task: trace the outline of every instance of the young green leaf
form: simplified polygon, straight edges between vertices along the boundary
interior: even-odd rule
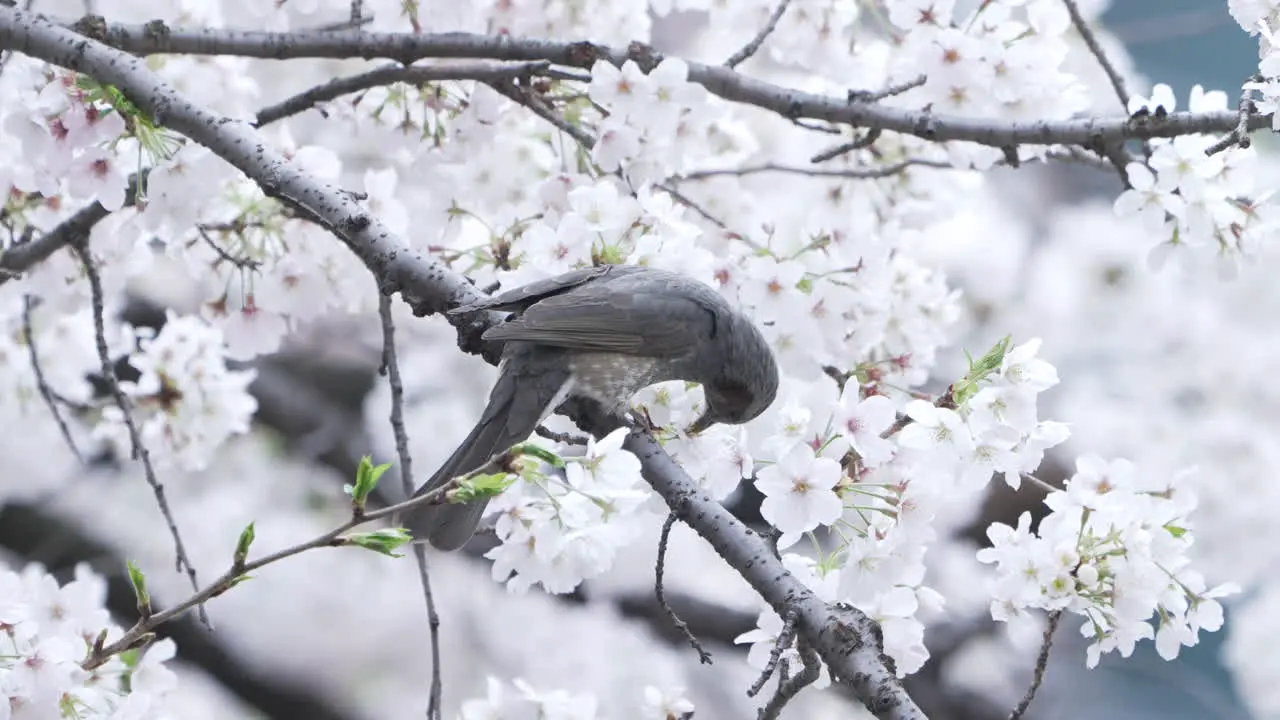
[[[450,503],[465,503],[480,499],[488,499],[498,496],[513,484],[517,478],[514,474],[500,473],[478,475],[458,482],[458,487],[448,492],[447,497]]]
[[[342,538],[343,544],[361,547],[393,557],[401,557],[402,555],[393,551],[413,540],[412,536],[403,528],[385,528],[379,530],[349,535]]]
[[[557,454],[541,446],[531,443],[526,443],[514,447],[511,451],[514,456],[521,456],[525,455],[534,457],[557,468],[563,468],[565,464],[564,460]]]
[[[358,468],[355,483],[351,490],[353,504],[356,508],[363,509],[369,495],[376,487],[382,475],[391,467],[390,463],[374,466],[369,456],[364,456],[361,460]]]
[[[255,527],[253,522],[248,524],[239,537],[233,560],[234,567],[238,569],[244,567],[250,547],[255,538]]]
[[[144,573],[131,560],[127,562],[128,573],[134,591],[139,611],[144,618],[148,617],[152,614],[151,607],[151,600],[146,585],[146,581]]]

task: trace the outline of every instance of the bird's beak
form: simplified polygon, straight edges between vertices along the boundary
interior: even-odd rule
[[[716,422],[711,418],[710,413],[706,412],[690,425],[686,432],[690,435],[697,435],[708,428]]]

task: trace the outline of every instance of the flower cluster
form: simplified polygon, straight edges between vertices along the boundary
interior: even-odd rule
[[[100,633],[107,630],[106,643],[122,635],[121,629],[113,625],[105,608],[106,582],[83,565],[77,566],[74,580],[62,586],[40,566],[30,565],[19,573],[0,566],[0,716],[6,719],[68,717],[142,720],[165,717],[165,696],[177,685],[177,678],[164,664],[174,656],[175,646],[168,638],[152,644],[144,651],[129,651],[88,672],[80,664]]]
[[[1086,617],[1080,631],[1094,640],[1087,652],[1087,665],[1096,666],[1102,653],[1117,650],[1127,658],[1139,640],[1154,638],[1157,651],[1166,659],[1174,659],[1183,645],[1196,645],[1200,630],[1217,631],[1223,623],[1223,611],[1217,599],[1239,591],[1231,583],[1208,588],[1202,575],[1191,567],[1187,553],[1193,541],[1188,515],[1197,501],[1175,478],[1155,481],[1139,474],[1130,462],[1087,455],[1077,459],[1077,471],[1060,491],[1051,492],[1044,502],[1052,511],[1032,533],[1029,513],[1022,513],[1016,529],[997,522],[987,530],[993,547],[979,551],[979,561],[996,564],[998,575],[993,587],[992,615],[1002,621],[1029,608],[1071,612]]]
[[[827,602],[849,602],[882,622],[886,650],[902,673],[914,672],[927,658],[918,609],[940,606],[941,596],[923,584],[925,550],[937,537],[938,513],[946,503],[972,503],[998,471],[1015,488],[1024,474],[1038,466],[1046,449],[1067,439],[1066,427],[1037,419],[1037,396],[1059,382],[1054,366],[1037,357],[1040,341],[1034,340],[1010,349],[1003,342],[975,364],[966,378],[952,386],[947,402],[897,401],[887,388],[850,381],[830,413],[816,418],[797,412],[796,423],[802,429],[776,463],[758,470],[757,488],[766,496],[760,512],[782,534],[778,546],[786,550],[804,535],[824,527],[830,530],[835,548],[817,546],[822,558],[817,563],[789,553],[783,560],[807,569],[798,572]],[[753,655],[778,636],[782,622],[772,610],[762,613],[759,631],[739,639],[754,642]],[[905,418],[897,421],[899,407]]]
[[[131,411],[142,441],[158,462],[192,470],[201,470],[230,436],[246,432],[257,404],[247,389],[255,374],[249,370],[228,370],[223,354],[222,333],[193,316],[181,316],[171,313],[161,331],[152,338],[150,330],[137,330],[139,351],[130,357],[130,363],[139,374],[138,379],[119,383],[132,404]],[[94,432],[127,455],[132,445],[124,414],[117,405],[107,405]]]
[[[0,185],[11,186],[24,193],[38,193],[46,197],[61,197],[66,182],[66,194],[78,201],[98,201],[108,210],[118,210],[124,203],[128,182],[112,146],[126,133],[126,121],[122,113],[112,102],[125,102],[105,88],[74,73],[59,70],[33,96],[26,98],[31,104],[20,103],[9,106],[23,109],[3,116],[4,127],[16,141],[18,152],[0,173]],[[22,64],[28,73],[36,70],[32,65]],[[31,77],[32,84],[40,83],[40,79]]]
[[[569,593],[582,581],[610,570],[616,550],[634,540],[646,515],[638,510],[651,494],[641,478],[639,460],[621,447],[628,431],[623,427],[598,441],[590,439],[583,457],[566,457],[563,472],[533,470],[519,479],[485,510],[497,516],[496,532],[501,543],[485,555],[494,560],[493,577],[514,590],[524,590],[538,583],[551,593]]]
[[[646,75],[633,60],[629,60],[619,69],[606,60],[597,61],[593,66],[589,92],[591,99],[608,113],[597,128],[598,139],[592,151],[592,160],[605,172],[623,171],[625,176],[637,186],[660,181],[682,168],[686,161],[681,135],[690,132],[689,124],[705,111],[708,92],[704,87],[688,81],[688,65],[678,58],[664,60]]]
[[[1050,0],[1022,0],[980,3],[967,17],[953,17],[954,1],[906,0],[890,4],[889,19],[905,39],[892,72],[893,83],[904,83],[922,75],[927,79],[923,86],[902,96],[903,101],[955,114],[1029,120],[1066,118],[1087,107],[1087,97],[1078,78],[1063,68],[1068,56],[1067,32],[1071,22],[1063,3]],[[1002,157],[999,149],[952,143],[952,159],[959,164],[987,168]],[[1045,154],[1047,147],[1020,149],[1025,157]]]
[[[1117,215],[1137,215],[1149,233],[1164,240],[1151,250],[1149,261],[1156,270],[1177,255],[1187,266],[1215,265],[1222,276],[1235,277],[1241,258],[1256,254],[1257,247],[1275,227],[1273,205],[1267,204],[1270,196],[1257,196],[1254,150],[1235,147],[1209,156],[1206,152],[1217,140],[1209,135],[1186,135],[1175,138],[1151,140],[1152,154],[1146,162],[1132,162],[1125,168],[1130,187],[1114,201]],[[1154,87],[1151,98],[1135,97],[1128,102],[1131,113],[1173,112],[1177,104],[1170,87],[1161,83]],[[1192,89],[1188,107],[1193,113],[1227,110],[1227,95],[1220,91],[1206,92],[1199,85]]]
[[[717,499],[729,498],[746,477],[763,493],[762,516],[779,531],[784,564],[826,602],[850,602],[877,619],[901,674],[924,662],[923,624],[942,607],[941,578],[927,575],[926,554],[972,517],[995,473],[1016,488],[1067,435],[1065,424],[1041,420],[1041,394],[1058,381],[1035,341],[990,356],[938,399],[919,392],[961,325],[964,301],[936,246],[981,241],[978,307],[995,268],[1041,267],[1091,215],[1055,217],[1053,242],[1041,242],[1011,221],[1011,204],[978,172],[1005,158],[1000,149],[886,133],[825,163],[807,160],[848,142],[847,130],[710,98],[677,54],[717,65],[757,34],[779,6],[775,0],[614,0],[610,3],[464,1],[427,14],[400,0],[365,0],[370,30],[480,33],[663,45],[663,61],[594,62],[589,78],[561,68],[514,84],[535,113],[482,82],[397,83],[333,99],[314,111],[257,125],[257,132],[313,178],[354,191],[390,233],[478,282],[508,287],[590,264],[624,262],[668,267],[712,284],[757,321],[779,357],[783,380],[776,405],[747,427],[718,427],[691,438],[681,431],[706,402],[697,387],[667,382],[637,397],[671,454]],[[125,388],[152,456],[185,469],[202,467],[254,412],[246,374],[226,364],[276,350],[289,331],[337,313],[368,311],[377,297],[366,268],[325,229],[299,218],[217,157],[192,143],[138,162],[152,169],[134,208],[123,208],[127,160],[160,139],[122,93],[11,52],[0,75],[0,96],[19,98],[0,109],[0,154],[17,159],[1,168],[0,249],[49,230],[95,198],[114,214],[96,225],[87,243],[111,301],[131,282],[179,280],[175,314],[154,338],[142,333]],[[999,122],[1068,118],[1087,109],[1085,53],[1061,0],[988,0],[959,16],[954,0],[903,0],[876,6],[851,0],[791,2],[747,66],[751,79],[829,96],[927,81],[879,103]],[[1087,457],[1038,530],[997,528],[992,551],[996,616],[1037,608],[1081,612],[1096,642],[1090,658],[1149,636],[1167,656],[1215,624],[1221,594],[1187,566],[1191,499],[1175,470],[1186,464],[1182,454],[1151,471],[1171,484],[1133,481],[1129,467]],[[1104,241],[1116,253],[1139,223],[1161,236],[1151,260],[1212,258],[1230,270],[1275,228],[1252,150],[1204,156],[1208,136],[1152,141],[1095,238],[1076,237],[1066,263],[1030,287],[1057,318],[1093,309],[1115,334],[1088,326],[1071,343],[1046,341],[1074,378],[1097,366],[1143,368],[1133,357],[1065,364],[1071,352],[1137,356],[1102,344],[1143,334],[1116,318],[1120,285],[1150,289],[1155,281],[1088,253]],[[635,571],[614,559],[659,517],[635,461],[616,435],[591,444],[562,468],[529,469],[491,507],[501,544],[489,553],[497,581],[561,593],[608,571]],[[1166,334],[1160,352],[1185,353],[1182,377],[1134,382],[1161,399],[1216,394],[1194,422],[1171,412],[1114,442],[1125,456],[1164,451],[1170,438],[1249,446],[1251,461],[1227,466],[1225,451],[1211,460],[1224,477],[1265,477],[1270,442],[1242,419],[1239,377],[1264,378],[1276,362],[1265,353],[1220,351],[1266,335],[1233,317],[1156,294],[1132,316],[1194,326],[1205,340]],[[24,293],[40,300],[36,335],[47,381],[60,396],[101,413],[97,433],[126,453],[131,443],[118,410],[90,395],[84,377],[97,363],[79,256],[62,251],[1,289],[0,421],[47,417],[17,324]],[[173,55],[147,63],[177,88],[228,118],[240,118],[336,73],[329,61],[280,63]],[[215,28],[241,11],[277,30],[347,20],[351,7],[343,0],[279,3],[179,1],[163,11]],[[488,699],[470,702],[463,716],[594,717],[594,698],[492,682]],[[1250,84],[1265,112],[1280,104],[1273,33],[1280,16],[1274,0],[1230,0],[1233,16],[1263,37],[1263,80]],[[670,46],[650,35],[650,23],[675,11],[708,12],[709,26]],[[980,309],[995,328],[1062,328],[1006,298]],[[1069,394],[1093,446],[1113,402],[1077,385]],[[784,622],[769,611],[747,636],[754,665],[763,665]],[[1270,528],[1265,502],[1247,509],[1222,492],[1217,519],[1248,516],[1250,528]],[[664,720],[693,710],[687,699],[651,692],[644,713]],[[1175,107],[1168,89],[1158,85],[1150,99],[1135,98],[1129,112],[1157,116]],[[1196,90],[1189,103],[1196,112],[1227,108],[1226,95]],[[212,558],[226,555],[209,528],[186,535]],[[351,607],[312,605],[329,622],[370,616]],[[990,210],[976,227],[953,222],[971,202]],[[1236,559],[1261,573],[1272,553],[1261,548]],[[434,359],[406,368],[406,375],[445,376]],[[1066,280],[1101,268],[1104,290]],[[127,518],[134,507],[115,492],[112,515]],[[435,398],[418,411],[436,414],[458,398]],[[0,591],[0,630],[16,617]],[[379,661],[372,654],[344,672],[354,677]],[[1023,145],[1021,159],[1062,150]],[[1251,403],[1275,404],[1258,381]],[[307,640],[262,643],[267,654]],[[1081,3],[1089,22],[1105,3]],[[199,475],[172,472],[175,489]],[[873,172],[901,160],[902,172]]]

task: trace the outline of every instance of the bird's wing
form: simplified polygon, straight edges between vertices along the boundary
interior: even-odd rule
[[[450,310],[448,314],[461,314],[485,310],[507,311],[520,309],[549,296],[557,294],[612,273],[623,273],[628,270],[606,265],[573,270],[550,278],[537,281],[495,294],[481,301]]]
[[[582,351],[609,352],[655,357],[666,357],[684,354],[714,335],[716,314],[708,306],[664,282],[634,276],[628,278],[585,284],[561,294],[546,297],[528,307],[524,312],[485,332],[483,339],[497,341],[525,341]]]
[[[488,404],[474,429],[430,479],[414,493],[415,498],[446,484],[455,477],[465,475],[482,467],[493,457],[526,440],[541,422],[568,393],[569,370],[558,353],[540,349],[530,349],[507,359],[491,393]],[[462,504],[421,505],[411,509],[402,521],[415,538],[426,537],[437,549],[454,550],[465,544],[475,532],[487,502],[479,501]]]

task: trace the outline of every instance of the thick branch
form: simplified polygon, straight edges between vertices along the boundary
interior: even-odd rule
[[[924,714],[909,697],[891,669],[892,661],[884,655],[881,630],[868,616],[849,606],[829,607],[784,567],[764,538],[749,529],[687,475],[649,434],[632,430],[623,446],[641,459],[643,476],[665,500],[673,513],[703,537],[730,566],[734,567],[780,616],[793,610],[800,619],[799,633],[829,665],[833,678],[849,685],[857,698],[879,718],[924,718]]]
[[[0,252],[0,285],[37,265],[67,245],[82,241],[87,241],[94,226],[111,213],[95,200],[59,224],[55,229],[43,234],[31,241]],[[130,176],[125,199],[125,206],[133,205],[136,201],[139,178],[145,181],[146,171]]]
[[[419,317],[483,298],[480,291],[435,259],[410,250],[351,196],[302,172],[275,149],[269,146],[248,124],[223,117],[191,103],[147,69],[145,60],[112,50],[71,31],[53,25],[41,17],[15,9],[0,7],[0,48],[12,49],[88,75],[121,88],[141,110],[151,115],[156,122],[197,141],[246,174],[268,193],[309,209],[372,270],[386,292],[399,291]]]
[[[933,141],[968,141],[1001,148],[1026,144],[1100,146],[1129,140],[1203,133],[1224,133],[1236,128],[1238,117],[1235,112],[1171,113],[1165,117],[1132,118],[1124,116],[1031,122],[1013,122],[992,118],[972,118],[883,106],[854,97],[823,96],[791,89],[737,73],[733,69],[689,61],[689,79],[726,100],[757,106],[793,119],[808,118],[857,127],[894,131]],[[155,23],[144,26],[110,23],[94,17],[93,22],[81,21],[77,26],[97,39],[128,52],[141,55],[164,53],[239,56],[282,59],[303,58],[388,58],[407,64],[425,58],[463,58],[520,61],[546,60],[559,65],[589,67],[600,58],[620,65],[629,57],[627,52],[601,45],[462,33],[426,34],[365,32],[358,30],[334,32],[273,32],[240,30],[171,28]],[[636,59],[651,62],[660,58],[651,48],[636,47]],[[1250,131],[1269,126],[1269,116],[1255,115],[1248,122]]]
[[[399,292],[419,316],[480,299],[480,291],[436,260],[411,251],[350,196],[305,174],[264,142],[249,125],[218,116],[188,100],[147,70],[144,59],[114,50],[33,14],[0,6],[0,49],[12,49],[89,75],[116,86],[160,124],[189,136],[238,168],[270,194],[281,196],[308,209],[335,232],[376,275],[384,292]],[[632,432],[626,446],[640,457],[645,477],[673,510],[703,537],[780,613],[793,608],[801,620],[801,635],[816,649],[835,677],[848,684],[865,706],[882,719],[924,718],[892,672],[890,660],[882,654],[882,640],[875,622],[853,609],[828,608],[811,590],[789,573],[765,543],[705,492],[649,435]],[[490,316],[467,321],[476,326],[460,326],[463,349],[478,353],[482,348],[470,333],[498,320]],[[341,37],[352,40],[361,35],[341,32],[318,37]],[[419,42],[422,36],[405,36],[401,43]],[[150,38],[167,37],[153,27]],[[604,427],[598,423],[590,429],[598,434]]]

